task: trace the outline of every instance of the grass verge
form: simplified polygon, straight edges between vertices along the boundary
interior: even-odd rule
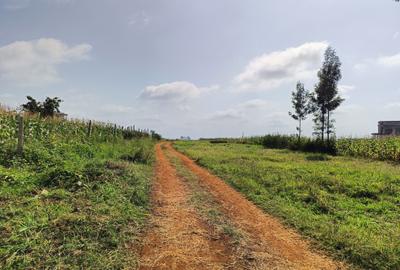
[[[0,269],[123,269],[129,266],[134,268],[137,262],[134,253],[135,242],[149,212],[149,187],[151,183],[153,142],[149,140],[121,140],[112,142],[82,142],[78,140],[67,143],[58,140],[49,144],[29,142],[26,146],[24,157],[16,156],[6,149],[1,149],[0,157]]]

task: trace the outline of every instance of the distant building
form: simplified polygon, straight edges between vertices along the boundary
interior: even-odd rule
[[[61,112],[57,112],[53,115],[57,118],[59,118],[66,119],[68,115],[64,113]]]
[[[378,132],[376,133],[372,133],[373,136],[400,136],[400,121],[379,121],[378,124]]]
[[[182,136],[181,135],[180,140],[190,140],[192,139],[188,136]]]

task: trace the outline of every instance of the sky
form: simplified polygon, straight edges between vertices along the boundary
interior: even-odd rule
[[[291,93],[300,79],[308,90],[313,90],[326,47],[333,46],[342,62],[342,79],[339,83],[339,92],[346,100],[334,113],[337,136],[366,136],[377,131],[377,122],[381,120],[400,120],[400,4],[391,0],[218,0],[4,0],[0,0],[0,102],[14,108],[25,102],[27,94],[41,100],[48,96],[62,98],[61,110],[72,118],[89,119],[153,129],[169,139],[187,135],[193,138],[206,137],[233,137],[259,135],[270,133],[296,134],[296,122],[287,114],[291,109]],[[312,135],[312,116],[305,121],[305,135]]]

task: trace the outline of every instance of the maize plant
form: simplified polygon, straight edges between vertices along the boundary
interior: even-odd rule
[[[383,138],[368,138],[356,139],[342,138],[337,141],[337,150],[338,154],[359,157],[381,160],[400,161],[400,137],[385,137]]]
[[[90,142],[102,142],[111,141],[117,139],[131,139],[144,137],[148,137],[150,133],[134,130],[132,129],[128,130],[121,127],[116,127],[114,124],[98,122],[92,122],[90,136],[88,136],[88,122],[80,120],[69,120],[54,118],[49,118],[45,119],[35,116],[24,116],[24,137],[26,142],[34,141],[51,143],[57,141],[69,142],[73,141]],[[16,136],[18,127],[16,113],[0,112],[0,146],[11,145],[15,145],[18,137]]]

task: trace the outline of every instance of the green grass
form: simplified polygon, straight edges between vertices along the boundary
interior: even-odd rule
[[[400,269],[400,168],[392,164],[376,161],[371,161],[354,158],[295,152],[288,150],[265,149],[258,145],[232,144],[212,144],[208,142],[177,142],[174,147],[187,154],[222,178],[256,204],[267,212],[279,217],[286,223],[294,227],[314,240],[316,244],[338,257],[366,269]]]
[[[149,188],[151,183],[154,142],[148,139],[126,140],[118,138],[110,142],[70,137],[67,143],[61,136],[42,141],[32,140],[27,142],[23,157],[15,156],[13,146],[0,148],[0,269],[123,269],[129,266],[134,268],[137,262],[135,256],[136,240],[149,212]]]

